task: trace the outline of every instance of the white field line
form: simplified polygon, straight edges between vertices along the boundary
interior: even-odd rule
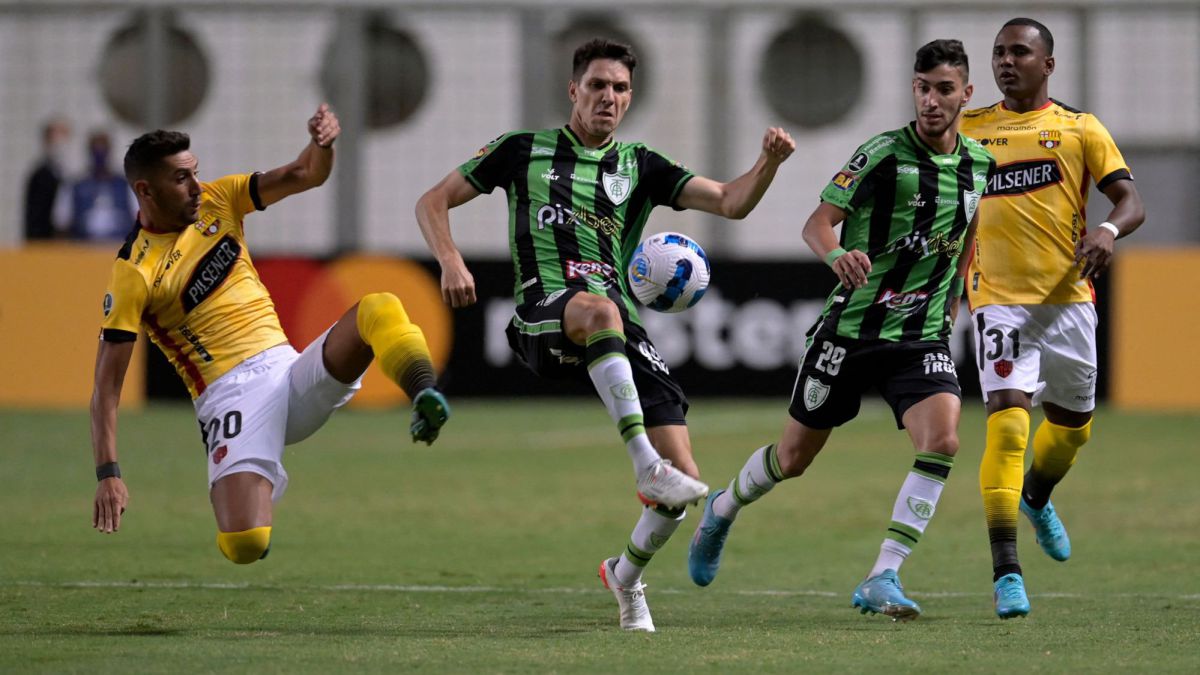
[[[239,590],[260,590],[267,591],[292,590],[333,592],[442,593],[515,593],[571,595],[605,592],[602,587],[554,587],[544,588],[522,587],[421,585],[389,584],[278,585],[242,583],[176,581],[119,581],[87,580],[56,582],[19,580],[15,581],[0,581],[0,588],[115,589]],[[668,588],[658,588],[651,592],[657,594],[679,594],[696,592],[751,596],[840,598],[849,594],[830,591],[810,589],[781,590],[777,589],[723,591],[719,589],[707,589],[703,591]],[[1200,601],[1200,594],[1142,593],[1105,593],[1103,597]],[[928,598],[962,598],[991,596],[986,592],[969,592],[946,591],[942,592],[910,592],[910,596]],[[1084,599],[1096,596],[1092,594],[1049,592],[1030,595],[1042,599]]]

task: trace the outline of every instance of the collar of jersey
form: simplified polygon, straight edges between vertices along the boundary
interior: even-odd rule
[[[905,129],[913,142],[920,148],[931,156],[956,155],[960,153],[962,142],[962,134],[956,134],[956,143],[954,149],[948,153],[941,153],[924,142],[916,131],[916,122],[912,121]]]
[[[569,125],[564,125],[562,128],[563,133],[571,140],[573,146],[584,147],[588,149],[605,153],[614,146],[616,143],[615,137],[606,144],[597,148],[591,148],[585,145],[574,133],[569,127]]]
[[[999,109],[1006,114],[1018,117],[1022,117],[1028,115],[1035,115],[1047,111],[1054,105],[1055,101],[1052,99],[1048,99],[1044,105],[1036,109],[1025,112],[1017,112],[1006,107],[1003,101],[999,101]]]
[[[183,231],[163,231],[155,229],[145,224],[141,223],[141,211],[139,210],[134,220],[133,224],[134,228],[140,228],[143,233],[154,236],[176,236]]]

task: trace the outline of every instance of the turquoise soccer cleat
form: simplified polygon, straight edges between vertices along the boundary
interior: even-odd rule
[[[450,408],[443,394],[436,389],[431,387],[419,391],[413,400],[413,409],[410,430],[414,442],[422,441],[429,445],[438,437],[440,430],[450,416]]]
[[[1020,502],[1020,511],[1029,518],[1035,529],[1035,537],[1037,542],[1046,554],[1057,561],[1065,561],[1070,557],[1071,549],[1069,537],[1061,520],[1057,515],[1052,503],[1048,501],[1043,509],[1033,509],[1021,497]]]
[[[718,571],[724,544],[733,521],[716,515],[713,510],[713,502],[725,490],[718,490],[710,495],[706,501],[702,517],[689,546],[688,565],[690,575],[694,583],[699,586],[707,586],[713,581]]]
[[[1022,576],[1014,572],[1003,576],[994,583],[994,606],[999,619],[1006,619],[1026,616],[1030,613],[1031,607],[1026,592]]]
[[[890,617],[895,621],[907,621],[917,618],[921,612],[919,605],[905,596],[896,571],[888,568],[881,573],[860,583],[853,593],[853,607],[861,609],[861,613],[880,613]]]

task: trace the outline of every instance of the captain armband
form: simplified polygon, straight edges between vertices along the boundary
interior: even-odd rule
[[[128,342],[135,342],[137,338],[137,333],[119,329],[106,328],[101,330],[100,335],[100,341],[115,343]]]

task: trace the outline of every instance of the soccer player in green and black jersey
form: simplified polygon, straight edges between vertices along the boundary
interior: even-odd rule
[[[779,482],[802,474],[825,444],[833,429],[856,417],[863,392],[876,386],[893,410],[898,427],[907,430],[917,451],[915,463],[900,490],[876,564],[853,594],[853,606],[899,619],[916,618],[921,609],[904,595],[896,571],[919,540],[934,512],[958,447],[957,432],[961,393],[947,341],[960,302],[967,259],[963,247],[973,241],[977,207],[995,162],[980,144],[957,133],[959,113],[970,97],[967,56],[958,40],[935,40],[917,51],[913,88],[917,120],[903,128],[878,135],[862,145],[821,194],[821,203],[806,222],[803,238],[833,269],[840,280],[811,331],[789,407],[790,416],[780,442],[757,449],[727,488],[711,494],[689,551],[689,571],[697,585],[707,586],[716,576],[724,543],[738,510],[762,497]],[[843,222],[840,243],[833,230]]]
[[[620,605],[620,625],[627,630],[654,631],[641,580],[643,568],[679,526],[687,503],[697,502],[709,493],[693,460],[686,424],[687,400],[642,328],[623,273],[654,205],[697,209],[734,219],[744,218],[760,200],[780,165],[794,150],[794,140],[780,128],[767,129],[759,159],[748,172],[726,184],[699,176],[642,144],[615,141],[614,133],[630,103],[636,59],[629,46],[596,39],[576,49],[568,94],[573,104],[570,122],[562,128],[512,132],[495,139],[418,200],[417,221],[442,270],[443,299],[454,308],[475,303],[475,283],[450,235],[448,210],[500,186],[507,194],[510,245],[515,275],[516,312],[507,329],[510,346],[533,371],[544,376],[589,379],[618,428],[634,465],[639,497],[647,504],[623,554],[602,561],[599,574]]]

